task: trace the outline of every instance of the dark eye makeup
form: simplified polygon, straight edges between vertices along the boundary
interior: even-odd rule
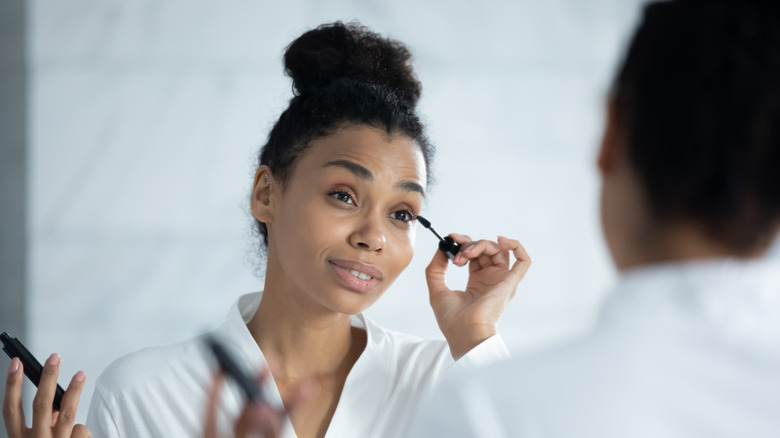
[[[395,219],[408,223],[416,220],[415,214],[411,210],[403,209],[393,212],[392,214]]]
[[[415,221],[417,217],[415,213],[410,209],[402,208],[391,213],[391,217],[394,219],[405,223],[409,223]],[[352,194],[345,190],[332,190],[327,193],[327,195],[347,205],[356,205]]]
[[[346,204],[354,205],[355,204],[354,200],[352,196],[349,192],[341,190],[336,190],[334,191],[328,192],[328,196],[330,196]]]

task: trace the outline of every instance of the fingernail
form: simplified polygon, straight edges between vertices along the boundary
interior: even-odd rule
[[[474,249],[476,245],[474,244],[473,244],[469,246],[463,251],[465,252],[469,252]]]
[[[11,362],[10,365],[9,370],[9,374],[13,374],[17,372],[18,371],[20,362],[18,358],[14,357]]]
[[[55,365],[59,364],[60,360],[60,356],[56,353],[54,353],[47,359],[46,364],[51,365]]]
[[[84,371],[78,371],[74,377],[73,380],[77,382],[83,382],[86,378]]]

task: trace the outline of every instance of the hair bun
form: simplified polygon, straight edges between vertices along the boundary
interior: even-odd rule
[[[293,79],[294,87],[297,95],[306,95],[324,87],[341,78],[350,78],[375,83],[393,89],[396,95],[411,106],[415,106],[421,94],[421,86],[414,73],[410,63],[411,55],[407,48],[400,42],[382,37],[356,22],[345,24],[337,22],[323,25],[303,34],[289,45],[284,55],[285,73]]]

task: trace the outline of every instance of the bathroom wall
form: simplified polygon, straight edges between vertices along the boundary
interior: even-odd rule
[[[246,199],[252,182],[256,152],[292,93],[289,80],[283,74],[280,57],[286,45],[303,31],[324,22],[356,19],[377,31],[404,41],[411,47],[424,88],[421,109],[437,148],[435,184],[425,211],[438,230],[494,239],[499,234],[521,239],[535,262],[502,320],[501,332],[514,351],[526,351],[555,343],[586,331],[614,274],[599,232],[595,154],[603,121],[603,102],[613,69],[638,11],[639,0],[457,1],[322,1],[84,0],[36,0],[28,3],[29,106],[28,177],[29,186],[28,337],[35,353],[42,358],[55,350],[62,355],[64,374],[86,369],[89,383],[80,415],[83,422],[95,378],[114,358],[134,350],[190,337],[217,325],[239,295],[262,288]],[[419,228],[415,258],[408,270],[367,314],[389,328],[429,337],[440,336],[428,304],[423,272],[437,245],[432,235]],[[452,268],[451,285],[464,283],[466,270]]]

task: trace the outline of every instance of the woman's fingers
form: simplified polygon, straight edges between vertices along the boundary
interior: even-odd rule
[[[224,378],[222,372],[217,372],[212,380],[212,384],[208,392],[208,396],[204,427],[204,438],[217,438],[217,407],[219,404],[219,400],[220,392]]]
[[[471,237],[455,233],[451,233],[449,236],[460,246],[460,250],[455,256],[452,261],[456,266],[462,266],[469,262],[468,258],[463,256],[464,249],[473,244]]]
[[[23,366],[18,358],[13,358],[10,365],[7,377],[3,405],[3,416],[6,430],[9,437],[21,437],[26,427],[22,403],[22,384],[24,376],[23,371]]]
[[[498,243],[488,240],[482,240],[475,242],[469,242],[461,251],[455,261],[464,264],[469,261],[472,263],[471,270],[472,272],[488,266],[509,267],[509,253],[506,249],[501,247]]]
[[[241,438],[253,436],[261,436],[271,438],[280,437],[283,428],[284,414],[276,410],[267,404],[249,403],[243,410],[235,424],[234,431],[234,437]]]
[[[461,266],[470,262],[479,262],[476,267],[493,265],[509,267],[509,253],[503,248],[495,242],[488,240],[473,241],[469,236],[453,233],[449,235],[457,243],[461,246],[461,249],[456,255],[453,260],[454,264]],[[446,263],[442,263],[439,268],[446,268]]]
[[[91,437],[91,432],[83,425],[73,426],[81,393],[85,384],[86,377],[83,371],[79,371],[73,378],[62,399],[60,411],[53,411],[53,401],[57,386],[57,380],[60,364],[60,356],[53,353],[44,364],[40,382],[33,403],[33,434],[37,437],[74,438],[86,438]],[[21,396],[24,375],[23,366],[18,358],[14,358],[11,363],[6,383],[6,391],[3,404],[3,416],[8,436],[12,438],[19,438],[28,434],[30,430],[26,428]]]
[[[522,279],[528,270],[532,262],[531,258],[526,251],[520,242],[500,236],[499,241],[503,240],[507,242],[507,248],[510,248],[516,260],[511,269],[513,275],[515,275],[518,282]]]
[[[60,409],[56,419],[56,423],[54,427],[54,437],[69,438],[74,428],[75,418],[81,393],[84,387],[86,381],[86,377],[84,371],[79,371],[72,379],[68,387],[63,396]]]
[[[278,408],[265,401],[261,402],[248,402],[239,416],[234,426],[234,437],[239,438],[261,436],[270,438],[275,437],[280,437],[285,427],[287,416],[285,408],[292,411],[302,403],[308,402],[308,394],[312,393],[308,385],[300,384],[293,388],[290,398],[286,400],[284,408]],[[269,356],[266,360],[268,366],[262,368],[257,378],[257,384],[262,385],[271,375],[271,369],[275,366],[273,357]]]
[[[33,417],[32,421],[33,429],[39,431],[50,430],[52,426],[53,401],[57,385],[57,380],[60,364],[60,356],[54,352],[47,360],[43,367],[42,373],[36,394],[33,400]]]
[[[437,249],[431,261],[427,267],[425,272],[427,284],[431,301],[438,294],[445,291],[449,291],[445,281],[446,272],[449,262],[448,257],[441,251]]]
[[[499,241],[503,243],[486,240],[472,241],[469,236],[453,233],[449,235],[462,247],[455,257],[453,263],[460,266],[470,263],[470,274],[487,267],[492,266],[510,269],[510,254],[519,246],[519,242],[499,236]],[[428,281],[428,287],[431,292],[447,290],[444,278],[448,264],[448,260],[441,251],[437,251],[434,257],[426,270],[426,277]]]
[[[69,437],[72,438],[91,438],[92,436],[91,432],[86,426],[81,424],[78,424],[74,426],[71,436]]]

